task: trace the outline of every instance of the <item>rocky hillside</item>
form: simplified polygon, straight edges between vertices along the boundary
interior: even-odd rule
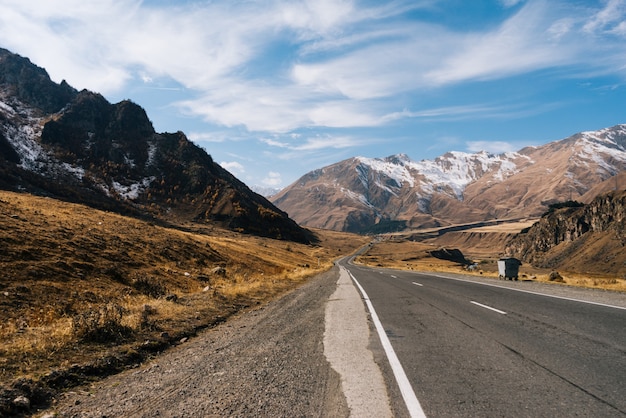
[[[514,238],[508,245],[507,252],[538,267],[555,268],[574,271],[610,273],[626,278],[626,191],[602,194],[588,204],[556,205],[534,225]]]
[[[484,152],[475,153],[449,152],[433,160],[413,161],[405,154],[379,159],[356,157],[310,172],[272,198],[274,203],[302,225],[362,233],[394,231],[406,228],[431,227],[504,218],[521,218],[539,216],[553,203],[576,199],[580,200],[589,192],[599,193],[614,189],[618,183],[623,187],[624,180],[619,174],[626,172],[626,124],[598,131],[580,133],[568,138],[538,147],[528,147],[516,152],[495,155]]]
[[[172,223],[197,222],[218,223],[229,228],[258,235],[304,242],[311,239],[310,233],[299,226],[283,212],[263,197],[257,194],[213,161],[210,155],[187,139],[183,133],[156,133],[144,110],[130,101],[112,104],[99,94],[88,91],[77,91],[64,82],[57,84],[51,81],[45,70],[34,65],[27,59],[0,48],[0,188],[18,190],[47,195],[100,208]]]

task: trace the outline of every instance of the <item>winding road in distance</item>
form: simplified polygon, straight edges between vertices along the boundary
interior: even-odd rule
[[[497,280],[464,278],[460,275],[419,273],[362,267],[343,260],[338,265],[349,272],[370,308],[373,319],[378,318],[395,355],[417,402],[412,407],[409,393],[409,415],[434,417],[447,416],[568,417],[626,417],[626,295],[532,283],[502,282]],[[392,404],[402,403],[401,395],[406,399],[404,384],[391,383],[389,390]],[[381,365],[387,382],[395,382],[398,372],[383,361]],[[551,293],[560,292],[565,296],[555,297],[538,294],[546,289]]]

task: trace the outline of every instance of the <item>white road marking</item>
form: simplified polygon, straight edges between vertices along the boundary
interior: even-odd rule
[[[341,386],[352,416],[359,417],[372,416],[384,418],[392,418],[392,414],[387,390],[380,367],[376,364],[372,352],[369,348],[370,340],[370,327],[367,320],[366,308],[346,269],[340,268],[336,290],[327,302],[325,315],[324,354],[331,366],[341,377]]]
[[[352,274],[348,272],[361,293],[370,313],[371,318],[374,324],[388,359],[402,395],[408,410],[411,417],[421,418],[425,418],[426,416],[417,398],[402,366],[388,338],[386,333],[366,292]]]
[[[506,315],[506,312],[502,311],[492,307],[474,301],[470,301],[471,303],[484,308],[494,311],[501,314]]]
[[[419,286],[425,286],[423,284],[415,282],[412,282],[412,284]]]
[[[619,306],[584,300],[553,295],[537,292],[513,288],[493,284],[470,281],[466,279],[461,279],[425,272],[421,273],[423,274],[435,277],[464,282],[474,283],[475,284],[494,287],[520,292],[553,298],[588,304],[596,305],[611,308],[617,309],[626,310],[626,307]]]
[[[398,276],[392,275],[389,277],[396,279],[397,277]]]

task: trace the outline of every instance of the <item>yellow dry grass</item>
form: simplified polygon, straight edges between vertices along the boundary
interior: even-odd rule
[[[356,262],[372,266],[405,270],[461,273],[498,278],[497,257],[483,259],[478,261],[476,270],[471,271],[456,263],[435,258],[430,255],[429,251],[438,248],[433,241],[425,242],[399,241],[382,241],[373,245],[362,255],[356,258]],[[556,285],[566,285],[615,291],[626,292],[626,279],[604,275],[585,274],[567,271],[558,271],[564,282],[549,281],[551,270],[538,268],[525,264],[520,267],[519,276],[520,280],[531,280],[552,283]],[[472,252],[463,250],[464,254],[471,258]],[[503,229],[497,229],[495,233],[501,233]],[[492,252],[498,254],[497,248]]]
[[[104,356],[136,349],[147,341],[172,341],[219,322],[243,309],[261,304],[299,285],[312,276],[331,267],[336,258],[349,254],[368,240],[364,237],[317,230],[319,242],[309,245],[255,237],[205,225],[165,226],[52,199],[0,190],[0,383],[8,384],[18,378],[39,378],[56,369],[92,362]]]

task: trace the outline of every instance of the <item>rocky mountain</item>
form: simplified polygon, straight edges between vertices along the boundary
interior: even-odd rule
[[[27,59],[0,48],[0,187],[11,190],[20,190],[87,204],[95,207],[167,222],[217,223],[229,228],[258,235],[298,241],[311,240],[310,232],[300,227],[283,212],[263,197],[257,194],[213,161],[210,155],[187,139],[183,133],[156,133],[143,108],[127,100],[113,105],[99,94],[85,90],[77,91],[65,82],[58,84],[51,81],[46,71],[34,65]]]
[[[566,204],[554,206],[533,226],[514,237],[507,245],[507,252],[538,267],[557,268],[574,271],[588,272],[587,269],[599,269],[603,272],[626,277],[626,196],[626,191],[615,191],[595,197],[589,204]]]
[[[354,232],[383,232],[412,228],[441,226],[494,219],[517,218],[540,216],[552,203],[581,198],[593,190],[594,195],[618,187],[626,188],[621,173],[626,172],[626,124],[592,132],[585,132],[538,147],[530,147],[504,154],[449,152],[433,160],[413,161],[406,155],[396,155],[381,159],[356,157],[310,172],[270,199],[302,225]]]

